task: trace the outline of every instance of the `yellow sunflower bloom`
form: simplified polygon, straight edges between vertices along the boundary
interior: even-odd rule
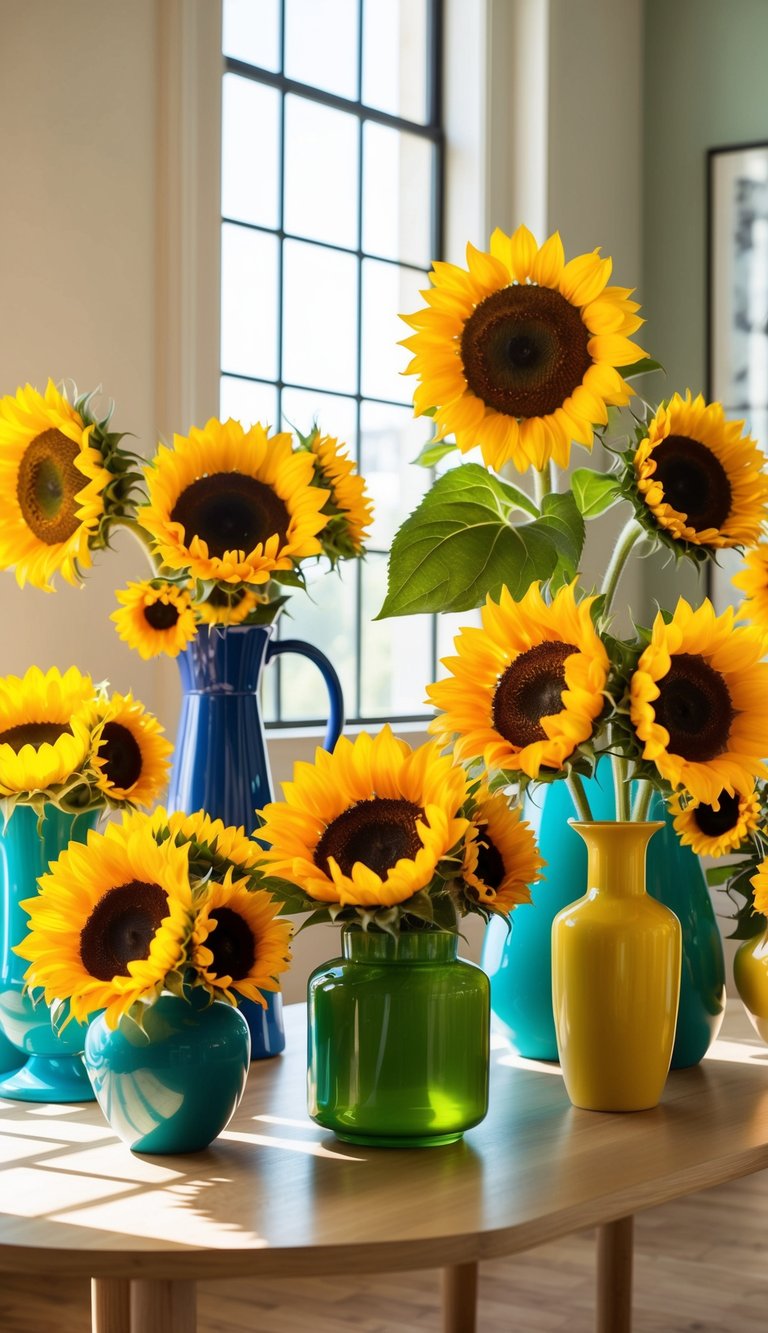
[[[264,821],[257,834],[268,846],[262,857],[265,871],[296,885],[317,901],[364,907],[399,905],[432,882],[438,863],[462,841],[469,823],[457,814],[466,796],[466,775],[431,742],[413,750],[386,726],[374,737],[362,732],[353,742],[343,737],[330,754],[318,748],[314,764],[296,763],[293,782],[283,784],[284,801],[269,803],[261,813]]]
[[[768,915],[768,857],[759,864],[755,873],[750,880],[753,890],[753,906],[754,912],[764,915]]]
[[[45,674],[35,665],[21,678],[12,675],[0,679],[0,796],[24,793],[44,792],[55,786],[67,783],[78,773],[84,772],[90,745],[90,732],[87,706],[93,697],[92,680],[73,667],[63,674],[53,667]]]
[[[188,437],[175,436],[173,450],[161,446],[146,475],[150,503],[138,510],[138,520],[154,540],[156,554],[168,569],[188,571],[191,578],[233,584],[264,584],[275,571],[290,571],[296,561],[322,552],[318,536],[327,521],[321,512],[329,493],[313,484],[314,465],[307,451],[293,451],[290,434],[268,436],[263,426],[255,425],[246,433],[239,422],[210,420],[204,429],[193,428]]]
[[[489,254],[467,245],[467,270],[448,263],[434,263],[430,290],[423,293],[428,307],[403,318],[416,332],[402,344],[415,354],[406,371],[421,379],[413,397],[416,416],[434,410],[438,440],[452,433],[462,453],[480,445],[485,463],[498,471],[510,460],[520,472],[533,465],[541,469],[550,459],[566,467],[572,440],[591,449],[595,426],[607,424],[607,405],[626,405],[632,392],[619,371],[646,356],[629,338],[642,324],[630,289],[608,286],[612,263],[595,252],[566,261],[559,233],[555,233],[539,248],[528,228],[520,227],[511,237],[497,229],[491,237]]]
[[[175,584],[159,581],[129,583],[126,589],[115,593],[121,609],[111,614],[120,638],[139,653],[145,661],[162,654],[175,657],[194,639],[197,631],[197,624],[188,592]]]
[[[705,855],[717,858],[737,851],[758,828],[761,816],[760,806],[754,783],[737,784],[734,793],[721,792],[716,806],[705,802],[690,801],[685,805],[681,795],[675,794],[668,803],[673,817],[674,827],[682,846],[690,846],[695,855]]]
[[[173,746],[164,738],[162,725],[130,693],[124,696],[115,692],[109,700],[99,702],[94,708],[95,746],[91,760],[96,776],[96,786],[112,801],[125,801],[148,808],[153,805],[167,783]]]
[[[15,951],[30,963],[24,977],[31,986],[43,988],[46,1002],[69,1000],[72,1018],[84,1022],[97,1010],[106,1010],[106,1021],[112,1028],[135,1005],[157,998],[170,973],[177,972],[185,962],[194,919],[186,849],[167,842],[159,847],[146,820],[128,830],[111,823],[103,834],[89,831],[86,845],[72,842],[39,881],[39,893],[21,904],[30,917],[30,933]]]
[[[98,449],[89,442],[93,429],[49,380],[44,396],[29,385],[0,400],[0,493],[4,496],[3,519],[0,529],[0,568],[14,569],[20,587],[28,583],[51,592],[51,578],[58,572],[71,584],[79,583],[79,570],[92,565],[89,540],[97,534],[104,511],[104,492],[111,479]]]
[[[482,758],[487,769],[521,771],[536,779],[542,768],[560,770],[579,744],[587,740],[602,709],[609,666],[608,655],[592,623],[590,612],[594,597],[576,602],[574,585],[563,587],[548,605],[535,582],[520,602],[515,602],[505,587],[497,604],[489,596],[481,613],[483,628],[469,627],[462,629],[454,642],[458,656],[442,660],[451,675],[427,688],[429,699],[442,713],[430,723],[430,730],[444,741],[453,740],[455,757],[461,761]]]
[[[635,452],[634,465],[638,493],[658,526],[676,540],[717,549],[736,546],[754,546],[759,540],[768,515],[768,478],[764,472],[764,456],[754,439],[744,433],[744,421],[728,421],[719,402],[707,404],[700,394],[693,400],[689,390],[684,399],[678,394],[660,406]]]
[[[290,966],[292,925],[287,919],[278,917],[279,906],[266,891],[249,891],[246,880],[234,880],[231,868],[222,883],[209,882],[197,916],[190,959],[202,982],[215,998],[223,998],[234,1004],[239,994],[266,1007],[263,991],[279,991],[279,976]]]
[[[489,794],[486,788],[479,793],[477,807],[472,816],[471,835],[467,842],[462,877],[469,894],[494,911],[508,915],[517,904],[531,902],[530,886],[540,878],[544,863],[538,852],[535,840],[529,824],[522,819],[520,808],[511,808],[503,794]]]
[[[316,470],[320,485],[328,489],[330,496],[325,508],[331,516],[328,526],[332,546],[339,546],[339,554],[361,555],[373,517],[373,509],[364,478],[358,474],[355,467],[335,438],[323,435],[316,429],[309,438],[309,448],[315,460]],[[335,530],[339,525],[339,519],[343,527],[343,535],[339,535]]]
[[[742,615],[764,631],[768,629],[768,544],[762,544],[747,552],[744,559],[745,567],[732,577],[731,583],[746,595],[741,611]]]
[[[669,625],[659,612],[653,624],[651,642],[641,655],[630,683],[630,717],[637,736],[644,744],[643,755],[674,788],[684,788],[694,800],[715,806],[724,791],[730,795],[745,787],[751,778],[768,776],[763,756],[768,754],[768,663],[761,662],[764,635],[749,627],[735,627],[733,607],[718,617],[708,599],[696,610],[681,598]]]
[[[151,814],[151,824],[158,841],[170,836],[179,845],[188,845],[190,849],[190,864],[196,874],[200,860],[205,862],[198,869],[202,878],[212,866],[217,872],[232,869],[239,879],[250,877],[262,860],[264,853],[260,845],[246,834],[243,828],[225,825],[222,820],[213,818],[202,810],[188,815],[180,811],[169,813],[160,806]],[[144,817],[127,811],[123,817],[124,825],[130,828],[133,821],[138,821]]]
[[[228,593],[216,587],[205,601],[194,603],[194,611],[200,622],[211,625],[237,625],[243,623],[256,607],[269,601],[267,595],[258,593],[249,589],[241,589]]]

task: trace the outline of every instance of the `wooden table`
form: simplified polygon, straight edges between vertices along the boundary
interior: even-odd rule
[[[32,1275],[44,1283],[48,1274],[89,1275],[93,1280],[93,1333],[193,1333],[196,1278],[279,1277],[436,1267],[445,1269],[445,1328],[453,1333],[472,1333],[478,1261],[521,1251],[587,1227],[598,1226],[598,1331],[622,1333],[630,1327],[632,1213],[759,1170],[768,1164],[768,1049],[754,1037],[733,1001],[724,1034],[702,1066],[670,1075],[662,1103],[655,1111],[625,1115],[596,1114],[571,1108],[557,1067],[519,1059],[499,1041],[493,1052],[491,1107],[487,1120],[456,1145],[426,1150],[375,1150],[342,1144],[308,1120],[305,1111],[304,1006],[287,1010],[287,1054],[253,1066],[243,1103],[228,1130],[204,1153],[182,1157],[135,1157],[115,1138],[96,1106],[49,1106],[0,1101],[0,1272]]]

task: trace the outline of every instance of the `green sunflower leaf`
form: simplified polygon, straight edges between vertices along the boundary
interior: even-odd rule
[[[649,357],[645,357],[630,365],[617,368],[619,373],[624,380],[632,379],[641,375],[658,371],[665,371],[661,363]]]
[[[534,526],[549,532],[557,549],[558,557],[554,573],[558,582],[569,581],[575,577],[578,570],[585,539],[585,525],[572,491],[561,493],[550,493],[543,500],[541,517]]]
[[[427,468],[432,468],[446,456],[458,447],[452,442],[428,440],[417,455],[412,461],[413,464]]]
[[[594,518],[612,507],[621,497],[621,481],[615,475],[598,472],[588,468],[580,468],[573,473],[571,480],[575,502],[582,516],[586,519]]]
[[[522,596],[534,580],[547,580],[563,561],[573,558],[578,542],[577,523],[582,522],[571,497],[555,496],[542,518],[530,498],[475,463],[453,469],[438,479],[395,536],[390,556],[388,592],[377,619],[422,612],[464,611],[481,605],[488,594],[496,598],[505,584],[516,599]],[[537,516],[535,521],[514,527],[510,515],[520,509]]]

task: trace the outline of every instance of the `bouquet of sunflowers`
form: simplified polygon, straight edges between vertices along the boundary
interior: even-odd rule
[[[97,552],[108,547],[115,528],[127,527],[147,549],[152,576],[117,593],[119,608],[113,615],[120,637],[147,659],[158,654],[176,655],[194,638],[199,625],[266,624],[273,622],[294,587],[305,587],[304,562],[324,556],[330,565],[362,555],[372,511],[364,483],[340,443],[314,426],[307,436],[275,433],[258,424],[245,431],[239,422],[213,420],[159,449],[149,465],[123,445],[124,436],[110,430],[110,415],[97,415],[94,394],[70,399],[50,381],[43,395],[28,385],[0,400],[0,490],[8,503],[0,544],[0,568],[13,569],[21,587],[26,583],[50,591],[55,573],[75,585]]]

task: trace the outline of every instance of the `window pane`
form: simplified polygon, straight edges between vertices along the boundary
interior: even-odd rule
[[[277,378],[276,336],[277,316],[277,239],[273,236],[232,225],[225,225],[222,230],[222,368],[225,372],[248,375],[266,379]]]
[[[285,73],[290,78],[356,101],[358,94],[358,0],[285,0]]]
[[[279,165],[279,95],[276,90],[229,73],[223,80],[222,197],[222,213],[227,217],[268,227],[277,227],[279,222],[278,191]]]
[[[359,121],[356,117],[296,96],[287,96],[286,101],[284,226],[286,231],[350,248],[356,248],[358,233],[358,150]]]
[[[386,594],[387,557],[381,555],[369,555],[361,568],[363,584],[362,613],[363,624],[361,702],[361,715],[382,717],[425,713],[425,685],[431,681],[431,618],[426,616],[406,616],[369,624],[380,609]]]
[[[390,264],[366,259],[362,264],[363,276],[362,324],[362,394],[367,397],[381,398],[406,403],[410,401],[416,381],[403,377],[402,373],[411,357],[410,353],[398,344],[409,332],[408,327],[397,317],[401,313],[411,313],[425,304],[418,293],[428,285],[427,275]]]
[[[433,258],[431,232],[434,146],[427,140],[367,121],[364,125],[363,204],[363,230],[362,247],[364,251],[428,268]]]
[[[340,677],[347,714],[352,715],[355,709],[355,610],[356,606],[355,569],[349,566],[341,568],[339,572],[330,572],[325,562],[314,568],[304,565],[308,583],[309,595],[299,590],[294,591],[289,604],[290,618],[283,618],[281,626],[281,637],[302,639],[321,649],[331,661]],[[280,657],[282,719],[297,721],[328,717],[327,693],[321,674],[315,665],[297,655],[287,655]]]
[[[400,524],[413,510],[432,481],[429,470],[413,466],[412,462],[430,435],[430,427],[423,418],[415,420],[409,408],[363,402],[361,410],[361,470],[374,497],[374,519],[369,545],[387,550]]]
[[[279,0],[224,0],[223,13],[223,50],[225,55],[267,69],[275,71],[279,69],[280,49],[280,33]]]
[[[296,385],[314,386],[342,393],[355,392],[357,353],[357,264],[354,256],[295,241],[286,241],[284,248],[283,378]]]
[[[231,417],[240,421],[246,430],[257,423],[274,427],[277,415],[277,393],[274,385],[258,383],[223,375],[221,382],[221,419],[226,420]]]
[[[306,436],[316,421],[322,434],[333,436],[348,445],[352,456],[355,452],[357,408],[354,399],[309,391],[288,388],[283,391],[282,402],[283,429],[297,430]]]
[[[363,84],[362,99],[366,104],[419,123],[427,121],[427,60],[428,0],[365,0],[363,23]]]

